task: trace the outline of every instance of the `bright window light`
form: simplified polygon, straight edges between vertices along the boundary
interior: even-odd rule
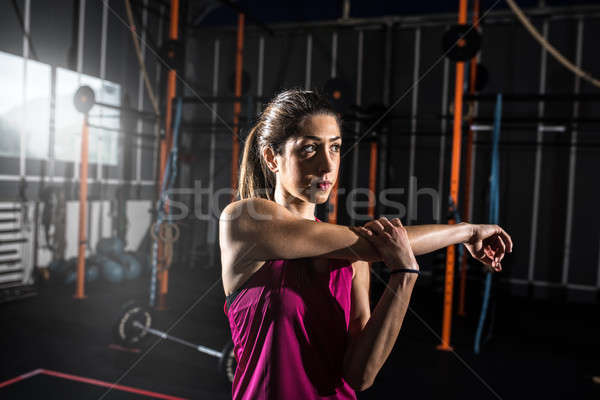
[[[28,60],[26,68],[26,90],[24,107],[26,116],[23,122],[24,132],[26,136],[26,154],[27,158],[47,159],[49,155],[50,115],[51,111],[51,66],[31,60]]]
[[[0,52],[0,86],[4,94],[0,98],[0,155],[7,157],[20,157],[20,131],[22,122],[24,118],[23,97],[23,73],[24,71],[23,58],[9,54]]]
[[[86,75],[81,75],[67,69],[57,68],[56,79],[56,100],[55,123],[56,128],[55,141],[55,158],[67,161],[80,161],[81,132],[83,117],[73,106],[73,97],[77,89],[83,85],[88,85],[94,90],[97,102],[120,106],[120,89],[119,85]],[[96,163],[100,162],[104,165],[118,165],[118,132],[93,128],[89,132],[89,162]],[[90,124],[116,129],[120,127],[119,110],[95,106],[90,111]]]

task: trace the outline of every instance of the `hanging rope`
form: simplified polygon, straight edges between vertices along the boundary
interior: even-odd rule
[[[134,45],[136,54],[141,72],[143,76],[146,88],[155,113],[158,117],[160,115],[158,103],[151,86],[145,66],[137,36],[136,29],[131,8],[130,0],[125,0],[128,21],[132,38]]]
[[[164,245],[163,247],[164,251],[164,267],[168,268],[172,265],[174,243],[177,241],[180,235],[180,231],[179,227],[175,224],[171,222],[165,222],[163,221],[159,226],[158,222],[153,224],[150,232],[152,237],[155,242],[162,241]]]
[[[182,99],[180,96],[177,100],[173,131],[173,140],[162,181],[160,194],[156,207],[156,221],[151,228],[151,235],[154,239],[152,251],[152,272],[149,304],[152,308],[155,304],[156,290],[156,282],[158,267],[158,240],[162,240],[166,243],[165,250],[165,268],[170,265],[172,258],[172,244],[176,241],[179,236],[179,228],[172,221],[172,217],[169,210],[165,212],[165,204],[168,199],[168,194],[174,183],[177,172],[178,146],[177,146],[182,114]],[[166,214],[167,222],[162,222]]]
[[[550,54],[561,64],[579,77],[589,82],[596,87],[600,87],[600,80],[593,77],[587,72],[575,65],[566,58],[541,35],[524,13],[519,7],[514,0],[505,0],[513,12],[528,31],[540,44]]]
[[[494,119],[493,139],[492,148],[492,159],[490,177],[490,191],[489,214],[489,224],[498,224],[499,214],[499,144],[501,123],[502,105],[502,95],[498,93],[496,104]],[[479,354],[481,337],[488,307],[492,281],[492,273],[487,270],[486,275],[483,302],[475,339],[474,348],[475,354]]]

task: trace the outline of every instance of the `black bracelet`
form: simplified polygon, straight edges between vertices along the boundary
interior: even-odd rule
[[[396,273],[403,272],[410,273],[414,273],[419,275],[421,274],[420,270],[416,269],[404,268],[400,268],[402,269],[396,269],[389,271],[390,275]]]

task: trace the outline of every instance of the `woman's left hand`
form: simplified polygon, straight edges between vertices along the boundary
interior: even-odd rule
[[[502,270],[501,261],[506,253],[511,253],[513,248],[513,243],[511,238],[499,225],[472,224],[473,232],[471,238],[463,243],[473,257],[481,262],[492,270],[498,272]]]

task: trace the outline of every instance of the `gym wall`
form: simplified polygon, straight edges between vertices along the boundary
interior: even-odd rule
[[[355,100],[364,106],[377,103],[388,105],[397,102],[387,127],[386,168],[379,172],[379,188],[404,188],[404,193],[389,198],[409,206],[409,170],[417,177],[416,189],[431,188],[442,193],[437,208],[429,195],[417,196],[415,224],[445,223],[450,164],[451,124],[443,118],[453,97],[454,65],[441,57],[441,35],[455,20],[433,15],[414,22],[402,21],[388,30],[379,24],[348,27],[313,25],[288,25],[273,28],[277,32],[273,37],[248,25],[244,45],[244,68],[250,76],[249,94],[269,97],[281,89],[295,86],[315,88],[334,75],[348,80],[355,98],[360,75],[361,96]],[[594,174],[598,167],[597,127],[579,127],[578,140],[586,145],[577,147],[571,224],[566,223],[569,191],[570,133],[544,133],[540,159],[538,200],[534,205],[536,173],[536,128],[503,130],[501,150],[501,191],[500,222],[519,244],[506,263],[504,277],[511,280],[515,293],[525,293],[528,283],[535,283],[535,295],[545,297],[562,282],[566,268],[570,299],[591,302],[600,283],[599,259],[600,217],[596,210],[600,195]],[[574,93],[575,78],[549,56],[542,68],[542,50],[518,23],[505,15],[490,14],[483,23],[481,61],[490,72],[490,79],[483,93],[540,93],[540,77],[544,68],[546,93]],[[78,68],[68,57],[76,36],[83,37],[81,73],[101,76],[102,2],[85,1],[83,34],[73,28],[73,1],[31,2],[31,37],[41,62],[58,67]],[[232,95],[230,80],[234,70],[236,34],[233,28],[208,28],[189,33],[186,50],[185,84],[180,82],[179,92],[187,96]],[[128,29],[117,17],[126,20],[123,2],[111,1],[107,21],[104,78],[119,85],[133,107],[139,106],[140,76]],[[211,122],[211,112],[201,104],[185,104],[182,142],[191,154],[180,170],[179,187],[209,186],[208,170],[210,128],[196,128]],[[576,56],[578,24],[583,23],[582,66],[591,71],[599,71],[594,39],[600,33],[597,17],[556,16],[534,18],[535,25],[541,30],[546,20],[549,40],[572,61]],[[106,199],[113,198],[117,187],[129,182],[129,199],[150,202],[154,193],[155,151],[149,146],[130,152],[131,168],[108,168],[105,177],[117,183],[105,183]],[[473,222],[486,222],[490,142],[488,132],[478,133],[472,198]],[[231,137],[222,125],[217,125],[214,191],[230,186]],[[0,21],[8,33],[0,36],[0,51],[23,56],[23,38],[10,4],[0,3]],[[537,118],[538,103],[505,103],[503,116]],[[358,186],[368,187],[368,144],[365,139],[359,146]],[[570,105],[547,103],[543,115],[569,118],[574,111]],[[19,180],[0,180],[0,189],[7,200],[14,200],[19,188]],[[18,176],[18,159],[0,158],[1,175]],[[343,163],[340,187],[351,191],[351,153]],[[600,110],[596,102],[579,105],[580,118],[594,118]],[[222,103],[216,108],[220,117],[229,123],[234,119],[232,103]],[[160,20],[148,13],[149,36],[159,41]],[[154,55],[146,54],[149,77],[157,77],[157,62]],[[479,117],[493,117],[493,103],[479,103]],[[345,195],[339,195],[340,223],[352,222],[344,211]],[[76,173],[75,165],[67,166],[58,172],[69,181]],[[431,255],[422,260],[423,269],[433,270],[437,256]],[[29,181],[26,194],[30,200],[37,196],[36,180]],[[351,143],[356,129],[352,123],[344,132],[347,145]],[[209,235],[208,225],[202,222],[195,232],[203,238]],[[99,199],[98,182],[90,182],[90,195]],[[581,81],[581,93],[598,93],[596,89]],[[144,111],[151,111],[150,102],[142,89]],[[363,40],[362,66],[358,66],[359,41]],[[142,215],[141,206],[128,207],[128,213]],[[216,86],[214,79],[215,53],[219,54]],[[411,133],[415,135],[414,155],[411,159]],[[142,131],[153,132],[152,125],[144,122]],[[37,168],[26,173],[40,180]],[[571,243],[566,243],[567,227],[572,231]],[[308,47],[311,60],[307,71]],[[359,126],[359,135],[368,127]],[[469,177],[462,174],[461,184]],[[381,209],[382,214],[394,211]]]
[[[397,118],[390,123],[387,155],[386,188],[405,188],[405,194],[390,198],[408,206],[411,132],[415,133],[414,175],[417,179],[417,190],[433,188],[447,194],[450,168],[451,121],[444,122],[440,116],[449,114],[448,107],[453,97],[454,65],[441,58],[440,41],[447,24],[423,23],[413,27],[393,28],[389,100],[385,98],[385,54],[386,32],[382,27],[328,28],[297,26],[278,29],[273,37],[253,27],[247,27],[244,48],[244,68],[250,76],[250,93],[268,96],[287,87],[319,87],[332,76],[344,77],[353,87],[351,93],[356,94],[357,82],[359,35],[363,35],[362,94],[358,100],[363,105],[378,103],[390,104],[399,99],[391,114]],[[515,293],[526,294],[529,282],[534,282],[534,295],[547,298],[562,283],[566,272],[569,298],[578,301],[595,301],[595,292],[600,282],[600,234],[596,210],[600,194],[597,185],[589,185],[598,166],[597,125],[580,126],[577,133],[580,144],[574,149],[576,161],[573,182],[572,222],[568,224],[567,213],[569,190],[570,132],[544,132],[541,148],[539,198],[534,205],[538,102],[504,103],[503,118],[532,118],[531,127],[502,130],[500,224],[512,234],[517,246],[505,266],[505,276],[509,278]],[[490,80],[482,93],[540,93],[541,68],[546,68],[545,93],[575,93],[575,78],[550,56],[542,67],[542,50],[521,25],[511,19],[491,17],[483,27],[481,62],[489,70]],[[210,94],[214,83],[213,63],[216,45],[220,52],[218,79],[219,95],[233,95],[227,86],[234,69],[236,34],[232,29],[212,29],[188,42],[186,78],[194,84],[197,92]],[[581,49],[583,66],[590,71],[599,70],[593,59],[595,45],[593,39],[600,29],[596,18],[556,18],[534,18],[535,24],[541,31],[546,20],[549,41],[571,59],[575,61],[579,24],[582,24]],[[476,135],[472,199],[473,222],[485,223],[487,218],[491,143],[491,133],[481,132]],[[432,206],[432,198],[426,194],[417,196],[417,217],[413,224],[446,223],[447,200],[443,194],[438,208]],[[368,187],[368,168],[369,146],[366,140],[360,144],[359,187]],[[544,116],[566,118],[574,116],[571,103],[549,103],[544,108]],[[351,190],[351,154],[342,163],[341,187]],[[593,119],[600,109],[598,103],[579,104],[579,117]],[[202,105],[195,105],[188,117],[199,123],[208,121],[209,113]],[[229,166],[230,139],[226,134],[217,153],[225,166]],[[494,103],[479,103],[479,117],[493,118]],[[219,108],[219,114],[229,122],[232,117],[232,107]],[[597,89],[581,81],[580,93],[598,93]],[[440,170],[441,131],[446,132],[443,163]],[[337,63],[332,68],[333,36],[337,36]],[[345,132],[347,143],[352,144],[354,132],[351,125]],[[310,74],[306,68],[307,52],[312,45]],[[339,216],[340,223],[350,223],[350,217],[342,211]],[[191,176],[206,180],[201,166]],[[421,265],[431,268],[435,262],[433,254]],[[569,225],[572,233],[570,244],[565,242],[566,229]],[[259,69],[261,48],[264,53],[262,77]],[[229,183],[229,175],[218,179],[226,187]],[[337,199],[341,211],[345,200],[344,194]],[[415,55],[418,55],[418,72],[415,76]],[[200,152],[199,159],[208,157],[208,152]],[[534,208],[537,208],[537,223],[533,221]],[[196,148],[207,150],[206,141]],[[462,184],[468,179],[463,169]],[[417,116],[413,130],[411,116]],[[532,243],[533,230],[538,232]],[[504,46],[507,40],[515,45]],[[360,126],[361,134],[368,127]]]

